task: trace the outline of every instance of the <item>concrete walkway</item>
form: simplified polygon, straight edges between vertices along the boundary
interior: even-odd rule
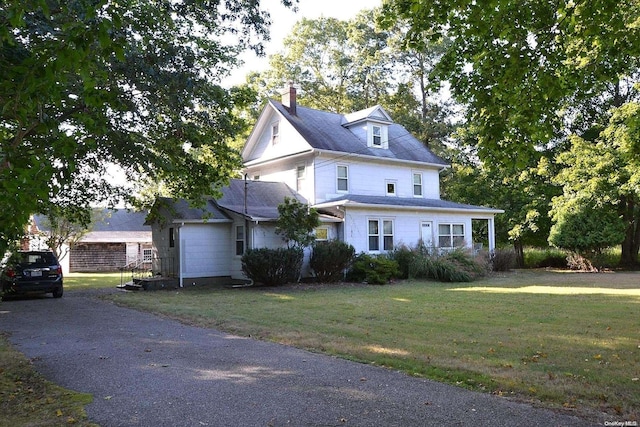
[[[233,336],[213,330],[189,326],[161,317],[117,306],[99,299],[91,292],[73,290],[60,299],[44,298],[5,301],[0,304],[0,331],[10,332],[10,340],[17,349],[33,360],[35,368],[51,381],[71,389],[92,394],[95,401],[86,407],[89,418],[103,427],[128,426],[368,426],[584,426],[589,424],[581,419],[490,395],[472,392],[380,368],[307,352],[286,346]]]

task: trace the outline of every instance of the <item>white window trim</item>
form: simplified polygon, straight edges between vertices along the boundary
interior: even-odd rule
[[[304,181],[306,177],[306,164],[298,164],[295,169],[296,181],[296,191],[300,192],[302,188],[302,184]],[[300,170],[302,170],[302,174],[299,174]]]
[[[437,235],[438,247],[444,249],[452,249],[460,247],[464,247],[464,243],[466,230],[466,227],[464,223],[450,222],[442,222],[438,224]],[[450,226],[450,234],[446,235],[440,234],[440,225],[446,225]],[[445,236],[449,237],[449,245],[445,246],[440,245],[441,241],[441,237]],[[462,226],[462,235],[454,234],[454,226]],[[462,237],[462,244],[457,246],[455,244],[455,237]]]
[[[335,183],[336,187],[336,192],[339,193],[348,193],[349,191],[349,169],[348,165],[336,165],[336,179]],[[341,168],[345,168],[346,172],[346,177],[340,177],[338,172]],[[342,180],[346,181],[346,188],[345,190],[341,190],[339,184],[340,180]]]
[[[395,245],[395,222],[393,218],[387,218],[371,217],[367,219],[366,227],[367,233],[367,253],[382,253],[387,252],[392,250]],[[378,226],[378,235],[373,235],[369,233],[369,228],[370,222],[376,222]],[[370,238],[373,236],[377,236],[378,245],[378,249],[370,249]],[[392,223],[391,224],[391,234],[385,234],[384,224],[388,222]],[[390,235],[392,239],[392,243],[390,248],[385,248],[385,237],[389,237]]]
[[[145,263],[149,263],[153,261],[153,249],[151,248],[143,248],[142,251],[142,261]]]
[[[388,149],[388,126],[384,124],[378,123],[373,123],[369,122],[367,126],[367,145],[373,148]],[[380,128],[380,133],[381,143],[377,145],[373,143],[374,139],[373,131],[374,133],[374,128]]]
[[[386,196],[397,197],[397,181],[395,180],[385,180],[385,192]],[[389,186],[392,185],[393,187],[393,192],[389,192]]]
[[[246,235],[245,226],[243,225],[235,225],[234,229],[235,231],[235,237],[234,241],[235,245],[234,248],[234,252],[236,257],[241,257],[246,251]],[[238,254],[238,243],[242,241],[243,249],[242,254]],[[241,231],[240,237],[242,238],[238,238],[239,234],[238,236],[239,229],[243,229]]]
[[[275,122],[271,124],[271,141],[273,145],[276,145],[279,141],[280,135],[279,122]]]
[[[424,196],[424,177],[422,172],[412,172],[412,188],[413,196],[417,198],[423,198]],[[416,175],[420,177],[420,183],[418,184],[415,183],[415,179]],[[419,185],[420,190],[420,194],[416,194],[416,186]]]

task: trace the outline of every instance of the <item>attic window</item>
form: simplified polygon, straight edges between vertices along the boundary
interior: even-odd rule
[[[379,126],[374,125],[373,127],[372,125],[372,139],[373,137],[372,143],[374,146],[378,146],[381,147],[382,145],[382,128]]]
[[[376,124],[370,123],[368,126],[368,145],[371,147],[388,149],[388,129],[386,125]]]
[[[277,144],[279,139],[279,123],[274,123],[272,126],[272,144]]]

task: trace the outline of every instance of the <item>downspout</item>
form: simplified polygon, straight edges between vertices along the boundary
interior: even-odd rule
[[[248,186],[247,175],[245,172],[244,177],[244,220],[245,224],[244,228],[245,238],[245,253],[249,246],[249,230],[248,209],[247,202],[248,190]]]
[[[179,255],[179,287],[183,289],[183,273],[184,263],[183,265],[184,259],[184,242],[182,238],[181,237],[181,229],[184,225],[184,221],[178,228]]]

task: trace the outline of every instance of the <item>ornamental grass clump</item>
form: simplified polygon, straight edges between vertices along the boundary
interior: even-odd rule
[[[431,279],[443,282],[470,282],[486,275],[490,269],[485,255],[475,255],[464,249],[454,249],[454,250],[441,253],[416,250],[414,258],[409,264],[408,271],[408,277],[411,279]]]

